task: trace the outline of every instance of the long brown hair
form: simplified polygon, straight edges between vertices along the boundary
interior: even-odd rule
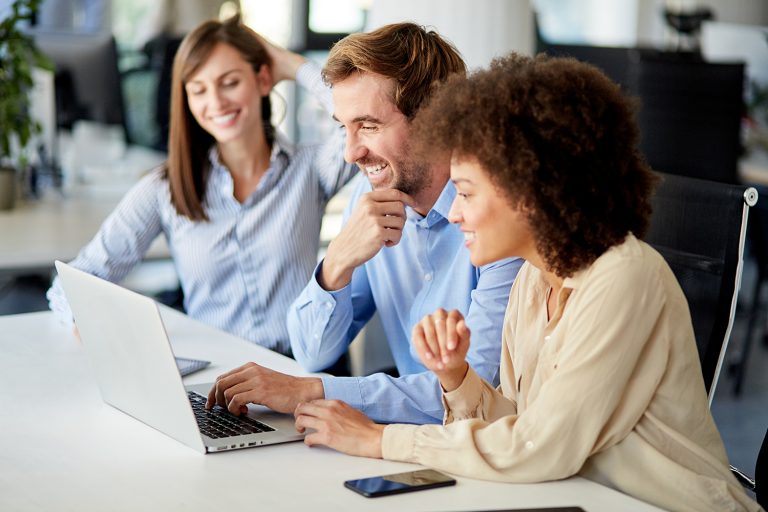
[[[368,33],[357,33],[349,35],[335,44],[332,48],[323,71],[323,79],[330,86],[345,79],[355,72],[375,73],[394,80],[393,102],[402,113],[410,119],[433,91],[434,86],[453,74],[466,75],[466,66],[459,53],[453,45],[434,31],[429,31],[413,23],[406,22],[387,25]]]
[[[198,26],[184,38],[174,58],[171,91],[170,127],[167,169],[172,203],[178,214],[197,221],[209,219],[202,205],[210,167],[208,152],[216,140],[198,124],[189,109],[185,84],[207,59],[217,43],[225,43],[235,48],[257,74],[263,64],[271,65],[271,59],[255,33],[242,23],[238,15],[225,21],[209,20]],[[271,146],[274,139],[274,128],[271,123],[271,103],[268,95],[262,99],[262,116],[267,143]]]

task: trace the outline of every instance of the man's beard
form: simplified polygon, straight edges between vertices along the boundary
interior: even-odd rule
[[[392,186],[391,187],[411,196],[418,193],[426,188],[431,184],[432,176],[429,166],[424,163],[419,163],[412,160],[410,161],[397,161],[398,174]]]

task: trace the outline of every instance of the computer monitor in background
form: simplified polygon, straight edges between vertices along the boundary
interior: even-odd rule
[[[35,30],[32,34],[39,49],[51,59],[55,66],[55,78],[57,123],[59,127],[71,128],[74,121],[81,120],[88,120],[110,125],[121,125],[127,136],[123,98],[116,45],[114,38],[110,33],[70,33]]]

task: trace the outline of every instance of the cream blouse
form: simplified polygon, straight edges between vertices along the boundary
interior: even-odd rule
[[[496,390],[470,369],[460,387],[444,395],[445,425],[388,425],[384,431],[382,450],[385,459],[408,461],[475,478],[513,482],[536,482],[566,478],[578,474],[663,508],[695,511],[760,510],[731,475],[724,447],[709,410],[687,303],[673,273],[658,252],[630,234],[623,243],[610,249],[586,269],[565,280],[552,318],[547,322],[546,299],[548,287],[540,271],[526,262],[513,285],[505,317],[501,363],[501,384]]]

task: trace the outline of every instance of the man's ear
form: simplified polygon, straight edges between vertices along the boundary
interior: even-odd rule
[[[272,75],[272,71],[270,67],[266,64],[262,64],[257,74],[256,75],[259,91],[262,96],[267,96],[271,91],[273,87]]]

